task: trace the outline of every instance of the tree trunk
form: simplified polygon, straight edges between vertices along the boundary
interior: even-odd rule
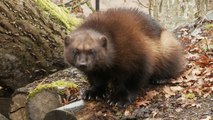
[[[49,14],[41,9],[35,4],[34,0],[0,0],[0,62],[0,85],[4,86],[8,86],[14,89],[18,88],[27,84],[35,80],[37,80],[49,74],[62,69],[66,66],[63,59],[63,39],[66,33],[65,28],[57,23],[56,21],[52,21]]]

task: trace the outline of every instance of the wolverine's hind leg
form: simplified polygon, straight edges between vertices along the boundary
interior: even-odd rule
[[[162,31],[160,39],[160,46],[158,54],[155,54],[158,56],[156,60],[154,68],[154,72],[152,76],[151,77],[151,82],[155,84],[163,83],[168,82],[165,80],[168,80],[172,78],[177,77],[182,70],[183,70],[185,62],[181,45],[178,41],[173,35],[173,34],[168,31],[164,30],[165,31]]]
[[[182,61],[180,57],[181,57],[183,56],[178,56],[175,54],[171,55],[166,59],[164,59],[160,62],[159,63],[156,70],[155,71],[151,77],[150,81],[151,81],[152,84],[163,84],[167,82],[173,78],[179,77],[178,76],[183,69],[184,66]]]

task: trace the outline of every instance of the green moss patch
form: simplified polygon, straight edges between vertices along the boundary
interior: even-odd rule
[[[59,89],[58,93],[62,93],[60,92],[60,88],[66,88],[77,89],[77,85],[75,83],[68,81],[62,80],[61,80],[47,84],[38,85],[37,87],[30,91],[29,96],[28,94],[28,99],[34,96],[38,93],[45,89],[59,88],[57,89]]]
[[[213,24],[206,24],[204,27],[207,29],[209,29],[213,28]]]
[[[81,20],[75,17],[76,16],[71,16],[69,12],[66,8],[62,7],[60,7],[55,4],[49,0],[34,0],[38,6],[42,8],[43,10],[47,11],[49,15],[58,21],[58,22],[63,24],[68,30],[72,31],[75,27],[81,23]]]
[[[195,99],[195,94],[193,93],[189,93],[184,96],[188,99]]]

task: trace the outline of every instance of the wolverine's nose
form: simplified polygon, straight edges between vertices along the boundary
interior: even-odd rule
[[[79,65],[78,65],[80,69],[85,69],[87,66],[85,62],[83,63],[79,63]]]

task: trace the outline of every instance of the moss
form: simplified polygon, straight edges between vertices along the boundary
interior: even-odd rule
[[[195,99],[195,94],[193,93],[189,93],[184,96],[188,99]]]
[[[36,86],[37,87],[30,91],[30,92],[27,98],[29,99],[36,95],[38,93],[45,89],[62,88],[67,88],[76,89],[77,87],[78,86],[74,83],[69,81],[67,81],[63,79],[61,80],[47,84],[44,84]],[[60,89],[59,89],[58,93],[61,94],[63,94],[63,89],[60,91]]]
[[[51,14],[49,15],[58,21],[58,22],[63,24],[68,30],[72,31],[75,27],[81,23],[81,20],[75,17],[76,16],[71,16],[69,12],[66,8],[62,7],[60,7],[55,4],[49,0],[34,0],[38,6],[42,8],[43,10],[47,11],[47,14]]]
[[[207,29],[209,29],[213,28],[213,24],[206,24],[204,27]]]

